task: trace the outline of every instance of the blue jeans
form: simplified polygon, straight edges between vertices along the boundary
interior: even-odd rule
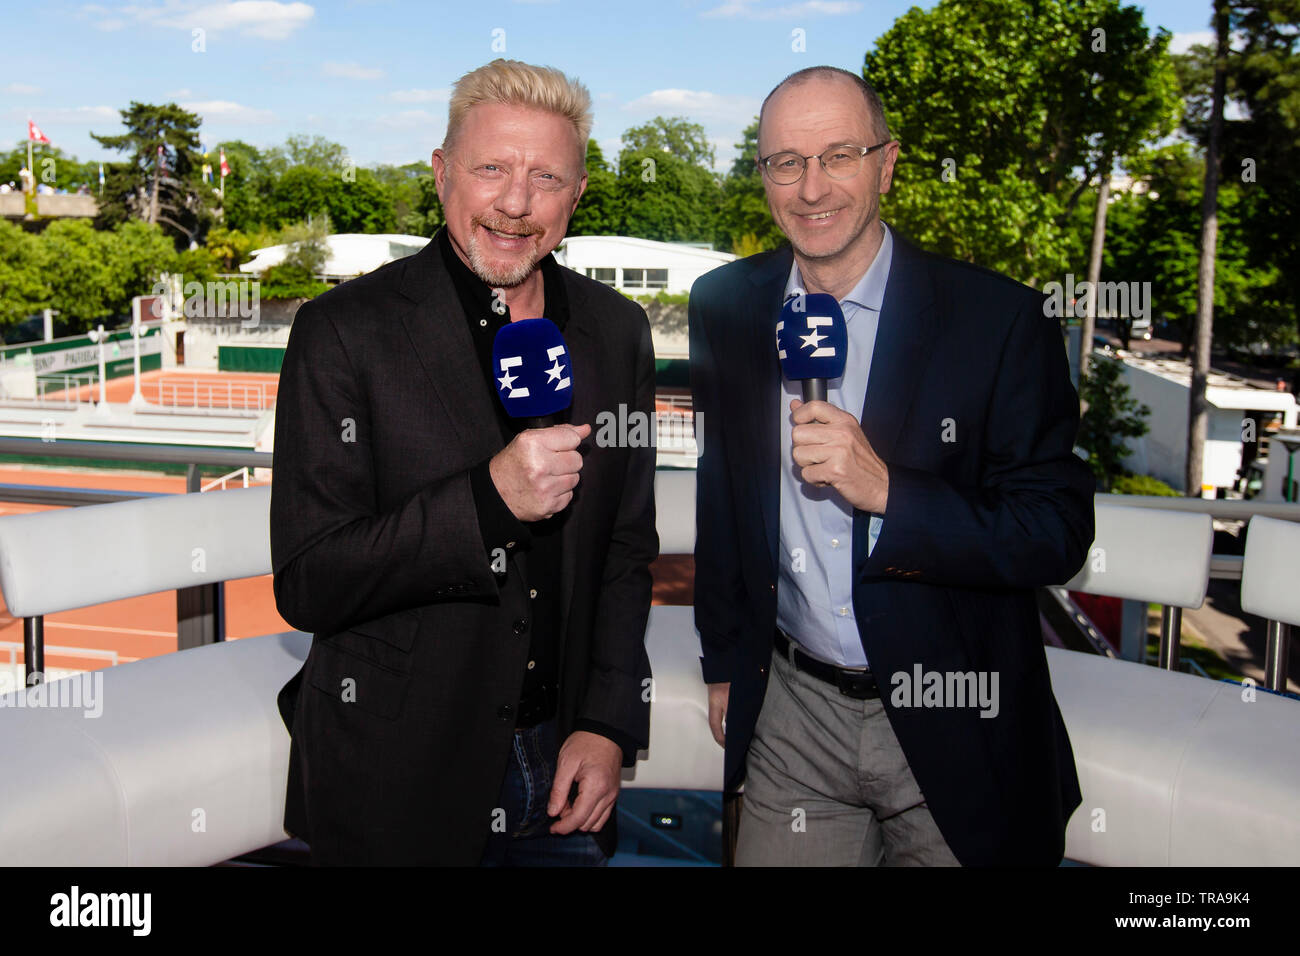
[[[559,750],[556,718],[552,718],[532,728],[515,731],[512,751],[487,845],[480,866],[604,866],[609,861],[596,842],[593,834],[578,831],[565,835],[552,835],[548,829],[554,818],[547,816],[547,804],[550,797]]]

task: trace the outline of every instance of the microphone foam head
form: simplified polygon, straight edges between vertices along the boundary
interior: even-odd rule
[[[498,395],[507,413],[513,418],[530,418],[552,415],[570,407],[572,392],[570,359],[566,344],[557,326],[546,318],[532,318],[509,323],[498,331],[493,344],[493,374],[496,381]]]
[[[834,297],[826,293],[797,294],[784,305],[776,330],[777,350],[785,377],[792,381],[812,379],[837,379],[843,377],[847,356],[847,328],[842,309]]]

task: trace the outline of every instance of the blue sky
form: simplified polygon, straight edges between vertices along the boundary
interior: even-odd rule
[[[0,143],[6,147],[25,136],[30,115],[57,146],[81,159],[114,159],[87,135],[121,132],[119,110],[132,101],[177,102],[201,115],[205,149],[231,138],[271,147],[292,134],[319,134],[344,145],[358,165],[423,161],[443,137],[448,88],[460,75],[498,55],[559,67],[582,80],[592,92],[597,120],[592,134],[612,157],[623,130],[657,115],[682,115],[702,124],[717,148],[719,169],[729,167],[734,146],[768,90],[791,71],[822,62],[858,71],[865,52],[912,3],[899,0],[481,0],[453,3],[406,0],[288,0],[141,0],[135,3],[80,3],[48,0],[5,13],[8,40],[0,72]],[[1209,0],[1154,0],[1142,4],[1149,26],[1162,25],[1175,34],[1175,50],[1208,37]],[[806,52],[792,51],[792,30],[804,30]]]

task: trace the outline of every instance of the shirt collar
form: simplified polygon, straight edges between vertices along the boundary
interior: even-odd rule
[[[840,301],[842,305],[851,302],[859,307],[880,312],[892,258],[892,235],[888,227],[881,220],[882,242],[870,266],[849,293]],[[784,293],[783,302],[805,291],[797,260],[793,260]]]
[[[493,308],[494,296],[493,289],[462,261],[453,248],[445,225],[438,230],[432,241],[437,243],[444,263],[452,279],[462,306],[468,316],[481,316],[490,313],[497,314]],[[559,266],[551,252],[537,264],[543,276],[544,294],[544,315],[563,331],[569,317],[568,303]]]

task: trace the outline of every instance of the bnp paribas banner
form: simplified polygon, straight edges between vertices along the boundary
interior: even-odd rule
[[[21,365],[30,362],[36,376],[66,374],[98,370],[99,346],[91,341],[89,337],[82,335],[41,342],[6,346],[2,350],[4,361]],[[111,378],[132,373],[136,343],[128,329],[109,333],[104,346],[107,377]],[[162,337],[160,328],[147,329],[139,344],[142,370],[157,368],[161,366]]]

